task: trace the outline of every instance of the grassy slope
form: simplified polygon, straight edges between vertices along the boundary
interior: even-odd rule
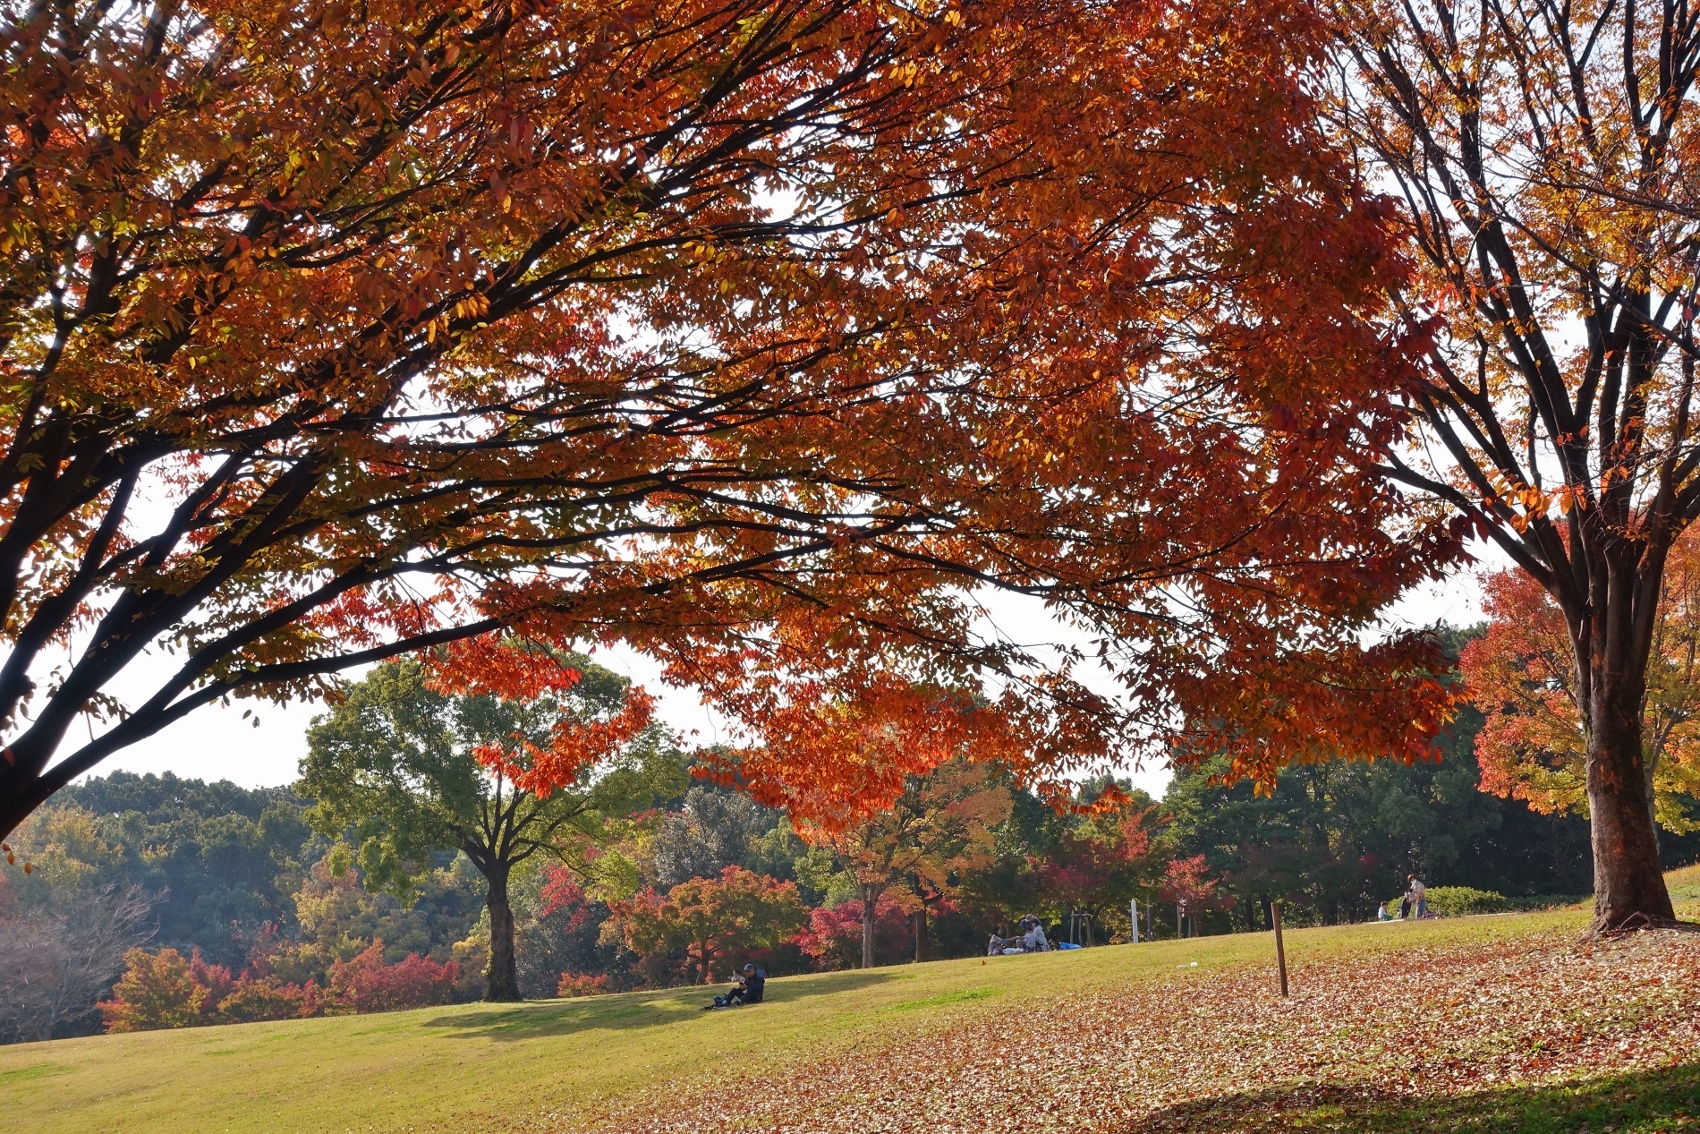
[[[825,1056],[900,1028],[907,1033],[964,1013],[1006,1013],[1021,1000],[1149,980],[1189,980],[1225,967],[1272,964],[1270,937],[1250,934],[981,961],[977,959],[780,979],[769,985],[769,1004],[754,1010],[704,1014],[702,990],[675,990],[501,1007],[466,1005],[398,1013],[109,1036],[0,1048],[0,1111],[8,1128],[38,1131],[373,1131],[487,1128],[515,1119],[595,1113],[600,1099],[671,1081],[730,1074],[751,1059],[759,1066]],[[1382,951],[1583,926],[1585,914],[1572,910],[1549,913],[1290,931],[1288,954],[1294,968],[1344,952]],[[1700,870],[1672,882],[1700,899]]]

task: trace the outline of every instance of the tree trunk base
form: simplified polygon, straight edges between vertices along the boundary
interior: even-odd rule
[[[1685,921],[1677,918],[1653,917],[1637,912],[1622,918],[1614,924],[1597,916],[1583,935],[1583,940],[1613,940],[1644,931],[1659,930],[1686,932],[1700,932],[1700,922]]]

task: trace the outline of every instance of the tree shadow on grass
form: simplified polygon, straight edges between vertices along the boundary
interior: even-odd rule
[[[423,1027],[451,1032],[456,1037],[516,1040],[569,1034],[592,1029],[624,1029],[654,1027],[697,1018],[703,1005],[725,986],[698,986],[641,993],[628,993],[490,1007],[466,1006],[465,1010],[446,1013],[424,1021]],[[798,983],[777,979],[768,981],[764,1003],[731,1010],[737,1012],[781,1012],[786,1005],[817,996],[859,990],[894,979],[890,973],[860,971],[816,976]]]
[[[1490,1090],[1450,1097],[1413,1098],[1367,1087],[1312,1086],[1248,1093],[1186,1103],[1157,1112],[1134,1124],[1129,1131],[1232,1132],[1236,1134],[1260,1134],[1296,1130],[1370,1134],[1605,1134],[1671,1134],[1685,1130],[1700,1131],[1700,1065],[1685,1065],[1650,1072],[1593,1079],[1546,1087]]]

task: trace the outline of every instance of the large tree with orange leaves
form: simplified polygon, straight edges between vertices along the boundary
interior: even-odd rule
[[[1467,521],[1550,596],[1563,620],[1574,709],[1578,715],[1595,865],[1596,928],[1604,930],[1673,918],[1647,799],[1648,767],[1643,711],[1673,547],[1700,514],[1700,427],[1695,410],[1700,250],[1695,82],[1700,66],[1700,21],[1685,3],[1547,3],[1542,0],[1428,0],[1407,5],[1335,4],[1340,48],[1339,125],[1367,162],[1402,193],[1419,273],[1393,294],[1412,325],[1429,328],[1433,340],[1419,376],[1395,375],[1427,429],[1422,443],[1388,457],[1386,474]]]
[[[1402,276],[1385,217],[1313,128],[1321,24],[1306,2],[971,0],[966,2],[413,0],[6,2],[0,12],[0,626],[0,832],[111,753],[223,698],[312,696],[337,671],[508,626],[550,642],[625,636],[754,721],[773,700],[856,705],[887,673],[956,688],[1003,676],[995,704],[1038,777],[1102,756],[1123,736],[1159,743],[1178,721],[1203,722],[1259,772],[1284,756],[1422,752],[1446,700],[1420,639],[1359,647],[1365,619],[1452,547],[1388,540],[1404,502],[1337,455],[1399,440],[1404,412],[1372,381],[1406,354],[1362,318]],[[1100,629],[1130,692],[1126,727],[1067,675],[975,633],[974,586],[1033,593]],[[792,753],[785,782],[829,796],[844,779],[820,749]],[[153,689],[120,703],[116,676],[151,649]],[[88,742],[69,740],[75,720],[105,720]]]

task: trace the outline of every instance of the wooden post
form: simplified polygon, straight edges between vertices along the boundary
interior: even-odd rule
[[[1139,943],[1141,939],[1140,935],[1139,920],[1139,915],[1137,899],[1130,899],[1130,905],[1132,936],[1132,943]]]
[[[1280,983],[1280,995],[1284,998],[1289,995],[1288,978],[1284,952],[1281,917],[1281,903],[1273,900],[1271,907]]]

